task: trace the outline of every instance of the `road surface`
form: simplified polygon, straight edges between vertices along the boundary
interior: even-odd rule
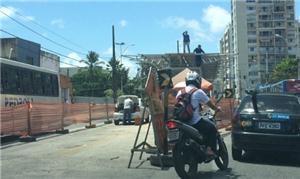
[[[29,143],[15,143],[1,146],[1,179],[41,179],[45,178],[70,179],[95,179],[139,179],[143,178],[156,179],[170,179],[179,178],[176,173],[173,167],[162,170],[159,167],[151,166],[148,160],[149,154],[145,154],[141,160],[138,159],[138,152],[134,157],[131,169],[127,169],[130,153],[139,126],[117,126],[110,124],[92,129],[86,129],[64,135],[51,135],[40,138],[35,142]],[[262,153],[255,155],[250,153],[245,156],[245,160],[242,162],[233,161],[230,155],[230,160],[229,169],[225,171],[219,171],[213,162],[199,166],[199,178],[205,178],[209,179],[214,178],[238,178],[257,179],[261,178],[268,179],[279,179],[284,178],[288,179],[295,178],[300,178],[300,165],[294,160],[294,156],[285,154],[268,154]],[[230,134],[225,139],[228,148],[230,153],[231,144]],[[148,142],[153,145],[153,133],[150,133]],[[146,125],[143,125],[141,138],[145,137]]]

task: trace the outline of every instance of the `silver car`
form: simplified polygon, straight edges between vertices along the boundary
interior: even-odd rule
[[[131,121],[129,122],[134,122],[141,121],[143,112],[144,110],[144,106],[143,106],[141,98],[137,98],[139,97],[135,95],[123,95],[118,97],[117,102],[115,105],[115,109],[113,114],[114,122],[115,125],[119,125],[120,122],[123,122],[124,125],[123,117],[124,115],[124,100],[128,98],[130,98],[133,102],[134,103],[132,108],[131,115]],[[149,122],[149,111],[147,108],[145,111],[144,120],[145,118],[144,122]]]

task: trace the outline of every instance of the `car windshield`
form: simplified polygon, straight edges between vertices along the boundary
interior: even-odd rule
[[[257,103],[258,111],[262,113],[277,113],[296,114],[300,114],[300,106],[299,99],[296,97],[291,96],[269,95],[257,95]],[[252,101],[250,96],[246,96],[243,100],[239,109],[241,113],[250,113],[254,112]]]

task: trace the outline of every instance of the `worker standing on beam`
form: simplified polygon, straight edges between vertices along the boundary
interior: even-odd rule
[[[200,67],[202,64],[201,52],[202,54],[206,54],[205,53],[201,47],[200,43],[197,48],[195,48],[193,52],[196,54],[195,57],[195,63],[197,67]]]
[[[189,54],[190,52],[190,45],[189,47],[190,43],[190,38],[188,32],[189,31],[184,31],[183,34],[183,53],[185,53],[185,50],[186,46]]]

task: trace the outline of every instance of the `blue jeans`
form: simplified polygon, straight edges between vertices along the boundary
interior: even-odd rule
[[[189,46],[190,42],[183,42],[183,53],[187,53],[185,51],[186,45],[187,47],[188,53],[190,53],[190,47]]]
[[[131,121],[131,109],[124,109],[123,119],[123,123],[130,123]]]

